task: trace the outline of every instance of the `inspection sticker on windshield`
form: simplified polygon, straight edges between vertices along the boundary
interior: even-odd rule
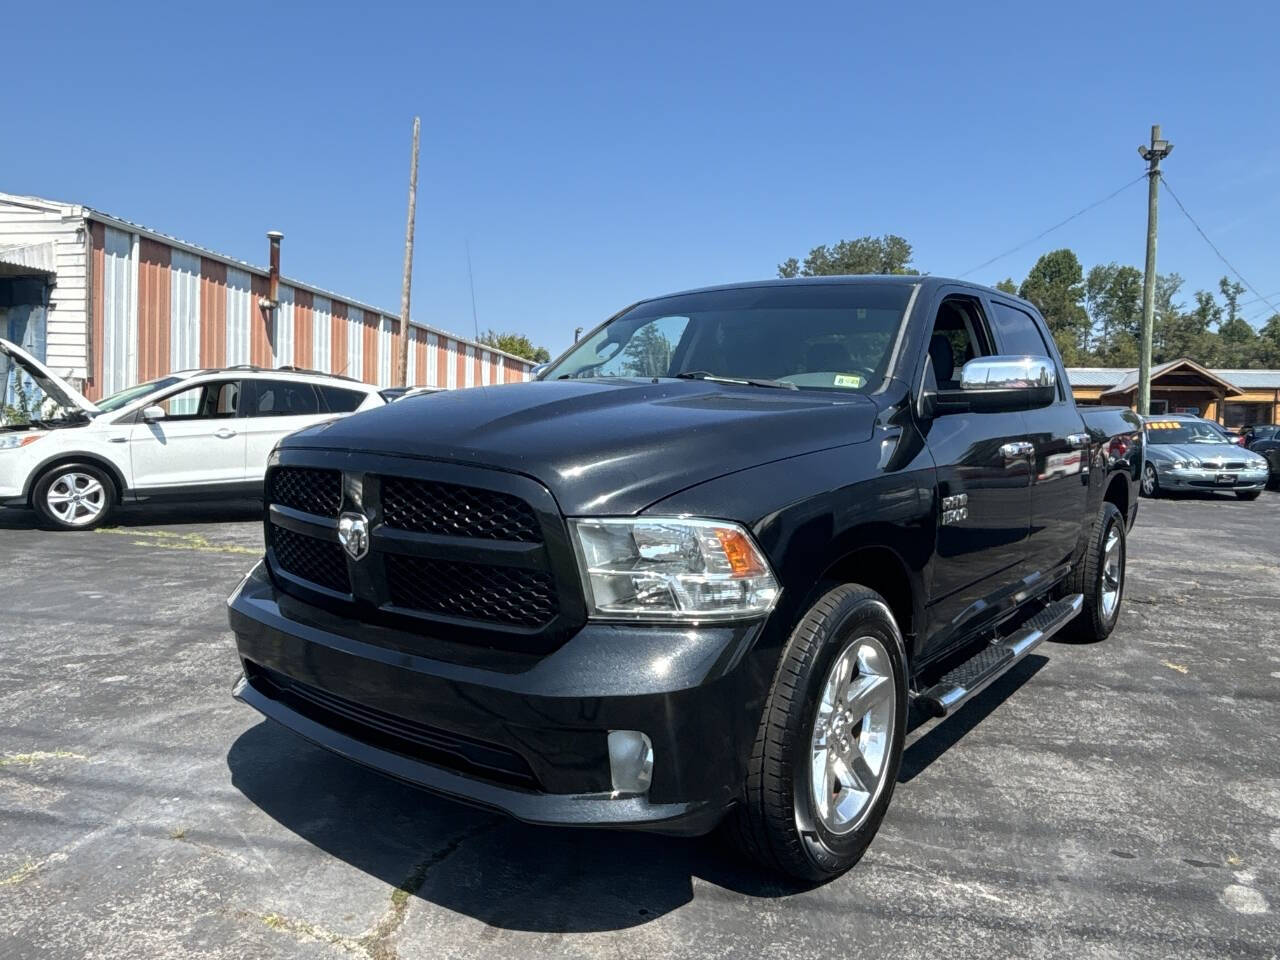
[[[857,374],[836,374],[834,377],[834,386],[841,387],[846,387],[859,388],[865,384],[865,378]]]

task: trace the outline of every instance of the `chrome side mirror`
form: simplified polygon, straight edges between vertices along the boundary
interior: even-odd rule
[[[533,366],[530,372],[533,379],[539,379],[544,372],[550,367],[550,363],[543,363]]]
[[[1057,376],[1055,364],[1048,358],[1041,356],[991,356],[972,359],[960,370],[958,389],[939,390],[936,407],[939,413],[967,411],[982,412],[996,412],[1033,409],[1049,405],[1057,399]]]
[[[165,409],[159,405],[154,404],[144,407],[141,412],[141,416],[144,421],[149,423],[165,419],[167,415]]]

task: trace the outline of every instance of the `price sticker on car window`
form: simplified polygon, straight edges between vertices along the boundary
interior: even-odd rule
[[[840,387],[861,388],[865,383],[865,378],[857,374],[836,374],[834,377],[834,386]]]

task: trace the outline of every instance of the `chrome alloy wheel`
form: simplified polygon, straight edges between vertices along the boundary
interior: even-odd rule
[[[84,526],[92,523],[102,514],[107,504],[107,494],[102,484],[91,475],[77,472],[68,472],[57,477],[45,493],[45,501],[51,513],[60,521],[71,526]]]
[[[1103,561],[1101,567],[1101,603],[1103,616],[1109,621],[1115,612],[1120,600],[1123,584],[1123,546],[1119,530],[1114,523],[1107,534],[1103,552]]]
[[[811,737],[810,785],[816,813],[827,830],[834,834],[846,834],[857,828],[883,788],[896,721],[896,691],[890,656],[880,640],[865,635],[849,643],[831,665],[824,680]]]
[[[1158,486],[1158,482],[1155,469],[1151,464],[1147,464],[1143,471],[1141,483],[1142,493],[1149,497],[1154,496]]]

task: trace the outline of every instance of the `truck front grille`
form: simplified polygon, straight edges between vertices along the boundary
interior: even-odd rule
[[[530,479],[499,471],[386,457],[340,454],[343,470],[326,468],[338,458],[328,452],[310,451],[292,461],[270,467],[266,484],[268,556],[281,590],[351,618],[412,632],[530,651],[550,649],[585,619],[580,586],[561,514],[547,488]],[[352,557],[338,540],[351,531],[346,518],[352,514],[367,521],[368,551]],[[352,470],[354,462],[372,469]]]
[[[559,611],[551,577],[536,571],[499,566],[466,563],[390,554],[385,559],[387,584],[392,604],[402,608],[453,617],[494,622],[523,627],[539,627],[550,621]]]
[[[270,497],[271,502],[312,514],[329,517],[337,516],[341,504],[342,488],[341,473],[335,470],[289,467],[282,467],[272,471]]]
[[[441,535],[521,542],[541,542],[541,531],[535,515],[527,503],[515,497],[496,491],[404,477],[384,477],[382,488],[383,512],[385,524],[397,529]]]
[[[298,533],[275,524],[271,524],[269,536],[276,562],[281,569],[298,578],[340,593],[350,593],[350,588],[347,565],[344,552],[339,544]]]

